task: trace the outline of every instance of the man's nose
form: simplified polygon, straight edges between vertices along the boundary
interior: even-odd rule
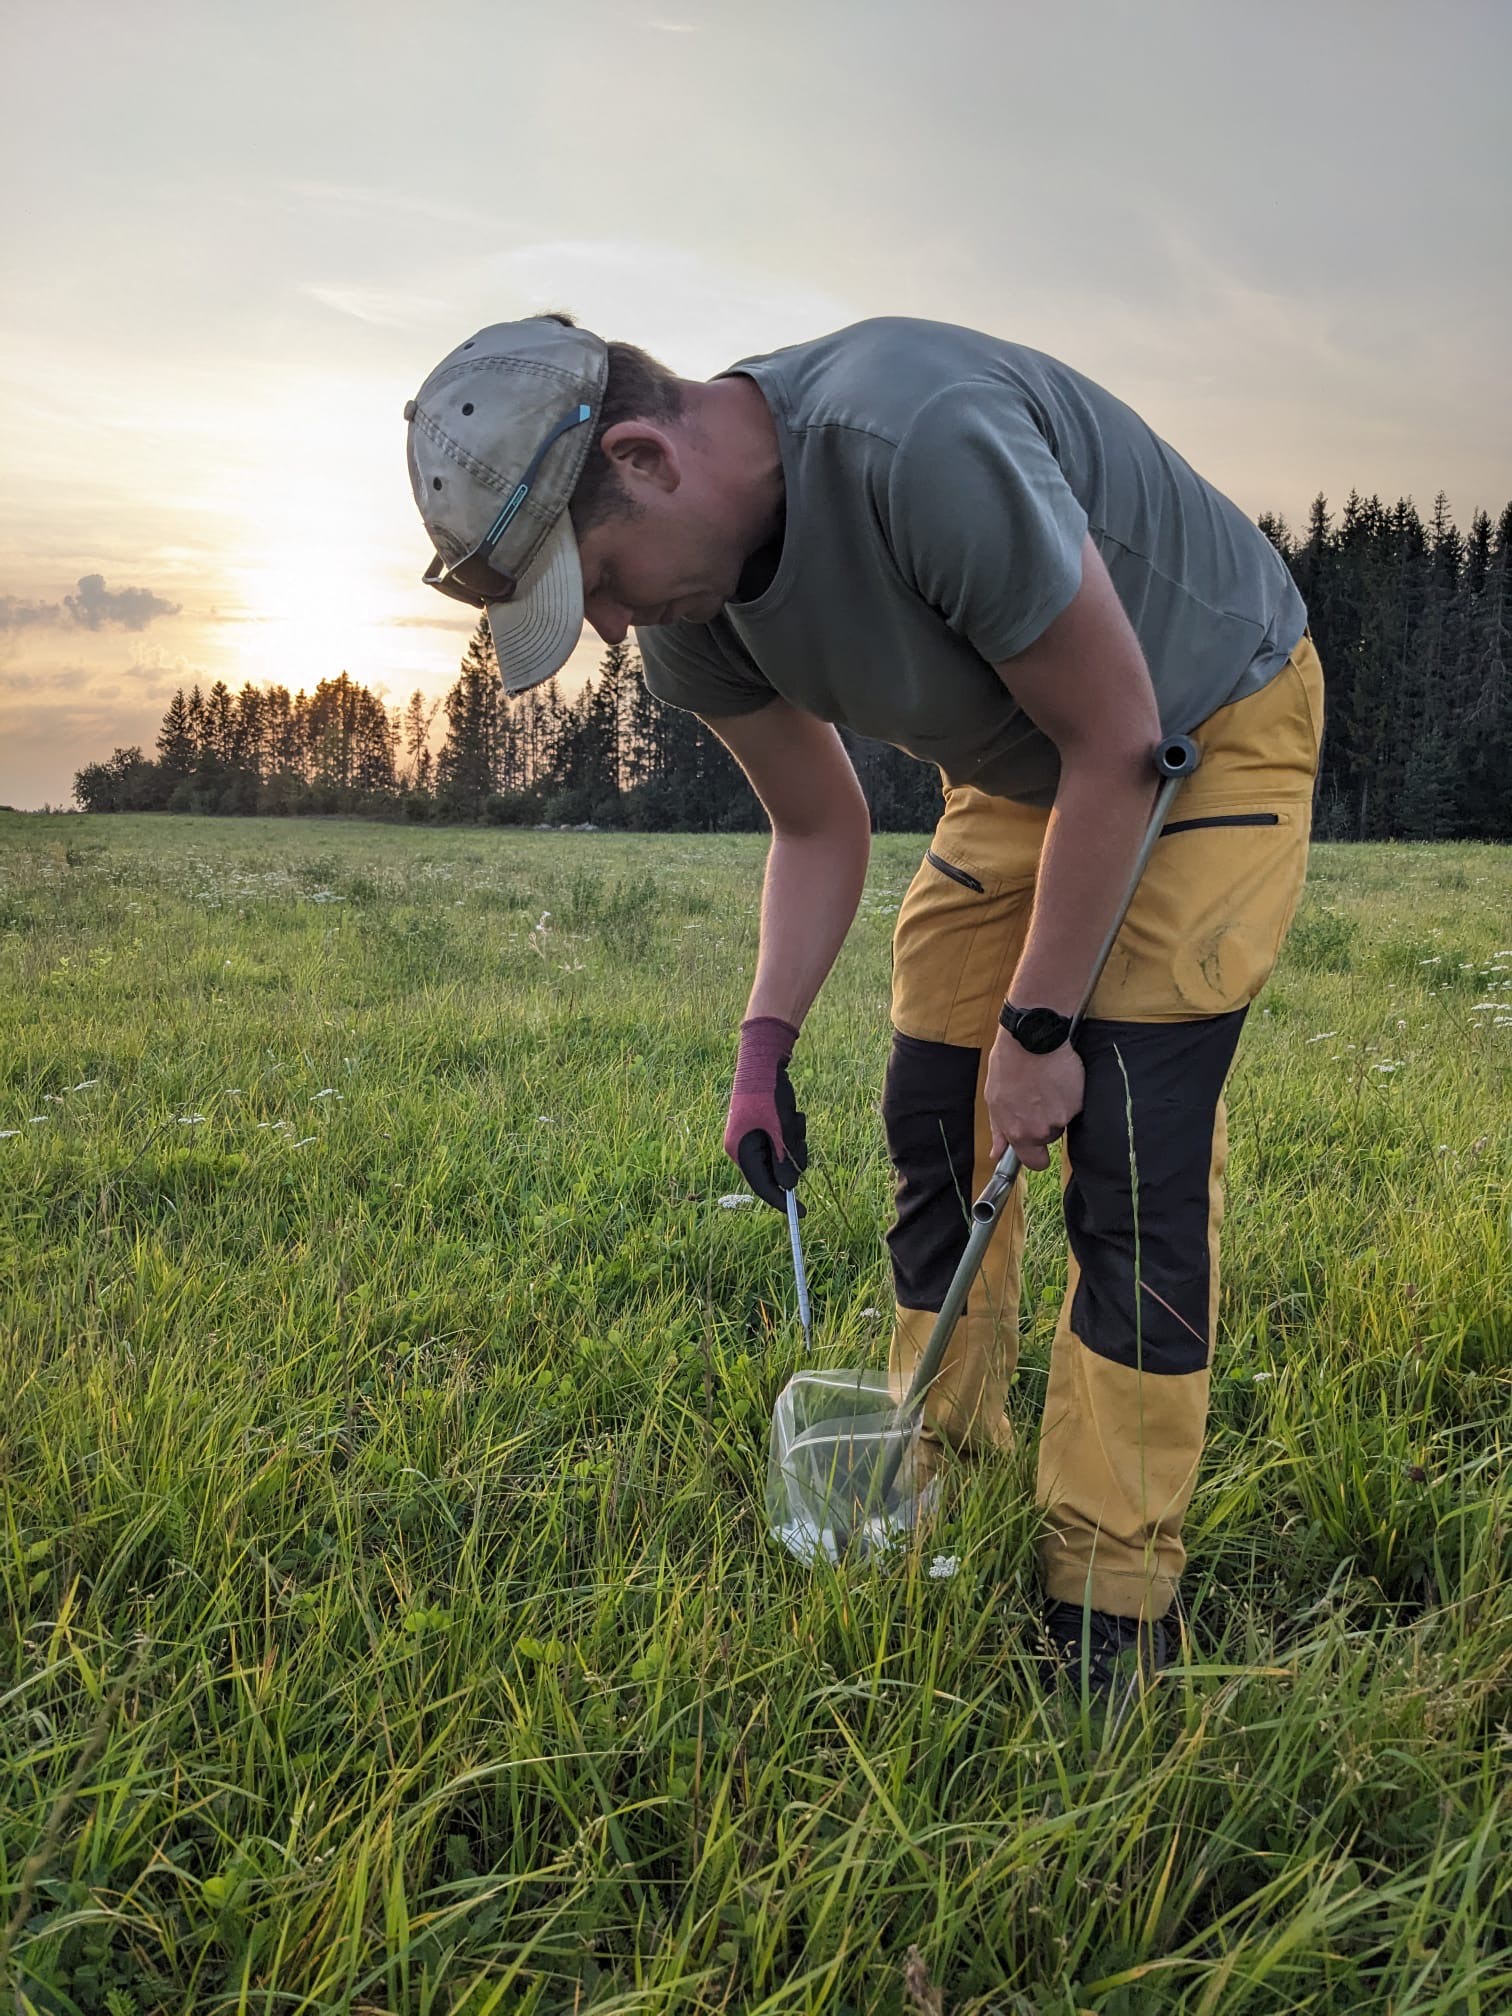
[[[585,603],[585,613],[590,624],[607,646],[618,645],[624,641],[631,626],[629,612],[624,606],[603,598],[595,598]]]

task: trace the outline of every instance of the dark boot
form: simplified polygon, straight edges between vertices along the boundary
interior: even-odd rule
[[[1165,1619],[1145,1620],[1095,1610],[1071,1602],[1050,1602],[1044,1611],[1044,1632],[1052,1655],[1047,1665],[1047,1679],[1069,1678],[1076,1682],[1079,1693],[1093,1699],[1108,1699],[1126,1687],[1143,1685],[1173,1660],[1173,1635]]]

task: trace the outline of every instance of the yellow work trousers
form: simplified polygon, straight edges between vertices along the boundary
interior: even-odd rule
[[[1322,721],[1322,668],[1308,637],[1265,688],[1217,711],[1194,732],[1203,762],[1176,799],[1076,1038],[1086,1070],[1085,1103],[1062,1143],[1062,1197],[1070,1254],[1040,1431],[1036,1496],[1043,1512],[1042,1569],[1046,1596],[1124,1615],[1160,1616],[1171,1606],[1185,1558],[1180,1532],[1202,1452],[1217,1315],[1226,1131],[1222,1090],[1247,1007],[1268,978],[1302,890]],[[969,1205],[992,1171],[983,1086],[1001,1004],[1024,945],[1048,812],[955,787],[899,914],[894,944],[893,1041],[883,1105],[898,1192],[890,1243],[895,1277],[894,1380],[906,1381],[921,1352],[969,1234]],[[1012,1441],[1004,1405],[1018,1350],[1023,1180],[1009,1203],[926,1407],[926,1434],[969,1454]]]

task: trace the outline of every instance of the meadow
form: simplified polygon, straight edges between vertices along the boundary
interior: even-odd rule
[[[0,841],[0,2007],[81,2016],[509,2016],[564,2011],[1050,2016],[1352,2011],[1487,2016],[1512,2007],[1512,1094],[1512,853],[1483,845],[1322,847],[1284,961],[1254,1009],[1233,1081],[1225,1301],[1207,1458],[1189,1519],[1184,1658],[1124,1717],[1089,1716],[1041,1685],[1035,1654],[1033,1444],[1063,1266],[1053,1174],[1032,1179],[1017,1454],[958,1482],[934,1526],[887,1564],[807,1571],[767,1538],[761,1498],[772,1399],[802,1355],[783,1220],[753,1203],[719,1149],[727,1081],[754,948],[760,839],[407,829],[358,824],[6,816]],[[923,842],[879,838],[861,915],[794,1062],[815,1160],[803,1187],[818,1359],[875,1363],[886,1353],[888,1172],[879,1115],[890,927]]]

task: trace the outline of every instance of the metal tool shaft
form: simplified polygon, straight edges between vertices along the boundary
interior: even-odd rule
[[[791,1189],[786,1192],[786,1208],[800,1320],[803,1331],[806,1355],[812,1353],[812,1332],[811,1309],[801,1244],[797,1200],[795,1191]]]

